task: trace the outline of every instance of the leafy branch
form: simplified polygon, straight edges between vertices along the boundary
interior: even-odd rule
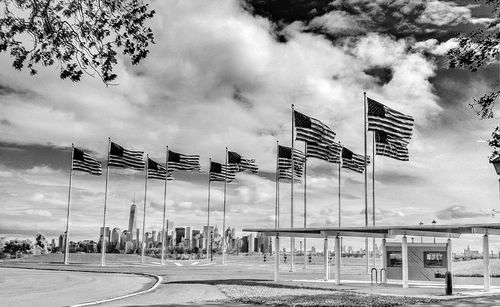
[[[148,5],[139,0],[125,0],[121,1],[105,0],[0,0],[3,8],[3,14],[0,19],[0,52],[8,52],[13,58],[13,67],[18,70],[28,69],[31,75],[38,74],[38,66],[48,66],[57,65],[60,71],[60,77],[76,82],[81,80],[83,73],[92,76],[97,75],[106,85],[110,85],[117,77],[113,70],[117,62],[118,51],[129,58],[132,64],[137,64],[149,54],[149,45],[154,43],[154,36],[151,28],[146,26],[146,22],[154,16],[155,11],[149,9]]]

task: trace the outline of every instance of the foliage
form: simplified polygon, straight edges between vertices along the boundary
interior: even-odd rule
[[[118,50],[130,58],[132,64],[137,64],[147,56],[149,44],[155,43],[152,30],[144,23],[156,13],[140,0],[125,0],[121,1],[105,0],[92,1],[72,0],[0,0],[3,7],[3,14],[0,13],[0,52],[9,52],[13,59],[13,67],[18,70],[22,70],[26,66],[31,75],[37,74],[39,66],[49,66],[56,65],[59,69],[61,79],[69,79],[75,82],[80,81],[84,72],[92,76],[97,74],[107,86],[118,76],[112,71],[117,62],[117,56]]]
[[[492,156],[491,154],[490,161],[500,156],[500,127],[496,127],[496,128],[492,133],[492,137],[493,138],[489,139],[489,147],[490,145],[493,149]]]
[[[474,72],[480,68],[488,65],[495,60],[495,56],[499,56],[500,61],[500,34],[497,29],[500,25],[500,0],[486,0],[486,4],[490,5],[494,16],[493,20],[487,25],[485,29],[479,29],[467,34],[461,34],[456,37],[459,46],[449,51],[450,68],[467,68]],[[500,90],[495,90],[484,94],[482,97],[474,99],[474,102],[470,104],[480,118],[487,119],[494,117],[494,108],[498,103],[498,99],[500,94]],[[499,147],[490,142],[490,144],[493,148],[493,156],[498,153]],[[497,88],[500,84],[500,80],[497,80]],[[498,133],[498,126],[493,134]]]
[[[14,239],[16,240],[7,241],[4,246],[2,252],[3,254],[7,254],[11,255],[12,258],[17,258],[22,257],[23,254],[31,254],[33,250],[34,246],[32,242],[29,240],[24,240]]]
[[[48,243],[46,240],[45,236],[40,233],[37,233],[35,237],[35,246],[34,244],[35,249],[34,253],[37,254],[47,254],[48,252]]]

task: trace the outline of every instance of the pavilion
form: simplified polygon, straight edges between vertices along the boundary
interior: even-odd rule
[[[482,244],[483,246],[483,259],[484,291],[490,291],[489,241],[489,235],[500,235],[500,223],[493,223],[491,224],[440,225],[384,226],[350,227],[282,228],[254,228],[242,229],[246,232],[261,232],[269,236],[275,237],[275,246],[279,246],[280,237],[320,238],[324,238],[324,279],[329,280],[328,249],[328,238],[334,238],[335,245],[334,249],[335,253],[335,282],[338,286],[341,282],[340,269],[341,254],[340,237],[347,237],[376,238],[382,238],[382,257],[383,269],[387,266],[386,238],[394,238],[397,236],[402,236],[401,243],[402,265],[402,280],[403,288],[409,288],[408,271],[408,247],[407,236],[443,237],[448,238],[447,247],[447,256],[448,270],[451,271],[452,256],[451,247],[451,238],[458,238],[463,234],[479,234],[483,236]],[[274,275],[274,280],[279,282],[279,270],[280,264],[279,257],[279,250],[277,248]]]

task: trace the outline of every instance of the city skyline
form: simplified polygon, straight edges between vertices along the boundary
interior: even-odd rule
[[[455,45],[451,38],[457,30],[467,31],[484,23],[490,16],[487,9],[463,1],[445,2],[442,7],[428,5],[421,11],[414,11],[418,18],[406,20],[408,32],[395,33],[377,26],[367,27],[359,17],[340,10],[305,21],[285,22],[281,34],[287,42],[280,42],[273,23],[269,19],[250,12],[235,1],[222,1],[216,4],[209,1],[152,3],[158,15],[151,23],[158,41],[143,64],[133,67],[120,60],[118,85],[107,88],[98,80],[88,77],[76,84],[59,78],[52,68],[40,69],[38,77],[13,70],[7,54],[0,55],[0,104],[2,108],[0,144],[0,233],[6,237],[31,237],[38,231],[49,237],[58,236],[65,224],[71,143],[89,151],[101,161],[105,161],[108,136],[129,149],[144,151],[157,161],[163,161],[166,144],[173,150],[189,154],[200,154],[203,172],[190,174],[176,171],[168,189],[167,216],[179,223],[201,228],[206,222],[208,158],[223,162],[225,147],[257,160],[259,175],[238,174],[236,183],[228,185],[227,223],[240,229],[251,226],[270,227],[274,225],[274,195],[275,141],[291,146],[291,103],[300,111],[329,125],[337,133],[336,138],[357,153],[362,153],[363,94],[415,117],[414,137],[409,145],[410,162],[400,162],[376,156],[377,225],[430,223],[436,219],[439,224],[496,222],[499,218],[493,211],[499,204],[498,177],[487,160],[490,150],[485,141],[496,124],[495,120],[479,121],[467,105],[491,87],[498,74],[498,62],[476,73],[447,69],[446,52]],[[308,226],[337,226],[337,165],[311,159],[308,163]],[[92,237],[101,224],[104,199],[104,178],[74,173],[70,232],[75,239]],[[143,172],[114,169],[110,171],[108,225],[126,225],[130,201],[135,193],[139,222],[142,218]],[[363,175],[343,170],[342,225],[364,226]],[[163,182],[149,182],[147,229],[160,229],[163,206]],[[211,221],[222,224],[222,183],[212,183]],[[290,225],[289,185],[281,184],[281,225]],[[295,225],[302,225],[302,186],[295,185]],[[329,40],[328,36],[348,37],[344,40]],[[375,19],[375,10],[363,14]],[[461,244],[479,244],[465,238]],[[297,148],[303,149],[303,142],[296,142]]]

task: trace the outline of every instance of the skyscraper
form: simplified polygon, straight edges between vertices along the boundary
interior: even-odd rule
[[[176,234],[175,238],[175,244],[178,245],[185,237],[185,228],[183,227],[179,227],[174,229]]]
[[[136,210],[135,199],[134,201],[130,208],[129,222],[128,227],[128,231],[131,237],[129,240],[133,240],[133,233],[136,228]]]

